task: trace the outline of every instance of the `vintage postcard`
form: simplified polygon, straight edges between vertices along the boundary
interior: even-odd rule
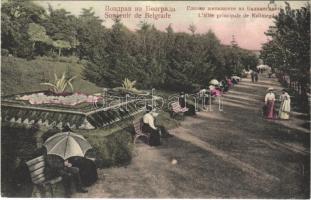
[[[181,198],[202,199],[310,199],[310,1],[74,1],[2,0],[1,5],[1,196],[16,198],[142,198],[177,199]]]

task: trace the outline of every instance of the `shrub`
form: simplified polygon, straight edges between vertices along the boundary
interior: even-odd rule
[[[157,118],[157,122],[156,120],[157,125],[163,126],[167,129],[171,129],[175,128],[179,126],[180,122],[179,122],[171,117],[169,113],[162,111],[164,112],[160,112],[159,116]]]
[[[1,49],[1,55],[4,56],[8,56],[9,55],[9,51],[6,49]]]
[[[67,57],[63,56],[59,56],[55,53],[52,53],[52,52],[47,55],[49,56],[37,56],[36,59],[38,60],[42,60],[55,62],[59,62],[74,63],[79,63],[79,58],[75,56],[69,56]]]
[[[112,94],[117,95],[124,95],[128,94],[137,95],[148,95],[148,92],[143,91],[139,90],[129,90],[125,88],[121,87],[115,87],[114,89],[113,87],[111,91],[108,91]]]
[[[79,58],[75,56],[63,57],[65,56],[59,56],[61,57],[57,57],[57,61],[61,62],[74,63],[78,63],[79,62]]]
[[[27,129],[19,124],[13,124],[3,123],[1,127],[1,162],[2,160],[1,169],[1,177],[2,195],[9,197],[16,197],[20,196],[29,197],[31,193],[29,194],[30,187],[29,180],[26,178],[28,174],[25,174],[24,171],[19,170],[24,162],[28,160],[33,158],[36,151],[36,144],[35,135],[38,130],[33,128]],[[21,174],[23,175],[21,177],[17,176]]]
[[[109,167],[113,166],[117,166],[127,164],[130,162],[132,155],[132,149],[133,149],[131,132],[126,128],[115,132],[109,133],[103,129],[96,130],[86,133],[81,133],[89,142],[92,146],[96,154],[98,162],[97,164],[99,168]]]

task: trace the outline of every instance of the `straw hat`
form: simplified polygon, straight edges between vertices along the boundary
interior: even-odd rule
[[[273,87],[269,87],[267,90],[267,91],[271,91],[275,89]]]

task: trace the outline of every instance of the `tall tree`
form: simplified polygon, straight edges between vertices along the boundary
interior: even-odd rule
[[[79,44],[77,48],[79,57],[82,59],[86,59],[92,61],[92,62],[96,62],[104,55],[106,55],[105,51],[106,43],[105,39],[106,33],[107,32],[105,28],[102,24],[103,21],[97,16],[95,16],[95,11],[94,13],[93,8],[88,8],[90,9],[83,9],[81,14],[78,19],[77,38],[79,42]]]
[[[270,39],[270,41],[263,45],[263,48],[261,52],[261,58],[267,63],[280,72],[289,76],[291,81],[297,81],[303,90],[303,94],[305,94],[310,84],[309,80],[310,74],[310,56],[310,4],[308,3],[299,9],[292,9],[289,3],[286,3],[285,9],[281,9],[280,13],[275,18],[274,26],[270,27],[266,34]]]
[[[78,19],[69,12],[63,9],[56,9],[54,10],[49,4],[48,12],[49,10],[49,17],[43,24],[47,30],[47,34],[57,43],[56,41],[64,41],[65,43],[69,43],[70,47],[70,48],[74,54],[76,49],[79,44],[79,42],[77,38],[78,24]],[[58,47],[55,48],[59,49]]]
[[[32,48],[33,42],[29,40],[29,36],[27,32],[30,23],[34,23],[40,25],[45,20],[47,16],[45,10],[41,7],[29,1],[24,1],[12,0],[14,1],[9,1],[2,4],[1,9],[1,21],[2,29],[1,36],[2,34],[1,40],[1,44],[2,48],[7,49],[11,53],[18,56],[23,57],[27,57],[32,55]]]
[[[33,48],[35,48],[36,41],[37,42],[42,42],[47,44],[51,44],[51,39],[46,33],[46,31],[44,27],[34,23],[30,23],[28,28],[27,32],[30,38],[30,39],[33,43]]]

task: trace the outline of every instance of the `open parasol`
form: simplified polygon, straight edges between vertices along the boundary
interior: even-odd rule
[[[232,76],[231,78],[234,79],[239,80],[242,79],[238,76]]]
[[[219,85],[219,81],[216,79],[212,79],[209,83],[213,85]]]
[[[84,157],[86,152],[93,147],[89,144],[89,143],[83,136],[76,134],[72,132],[60,132],[48,138],[44,144],[42,144],[46,147],[47,151],[47,154],[52,154],[57,155],[61,157],[66,160],[67,159],[71,157],[76,156]]]
[[[265,65],[261,64],[263,65],[259,65],[255,68],[260,69],[270,69],[272,68],[267,65]]]

